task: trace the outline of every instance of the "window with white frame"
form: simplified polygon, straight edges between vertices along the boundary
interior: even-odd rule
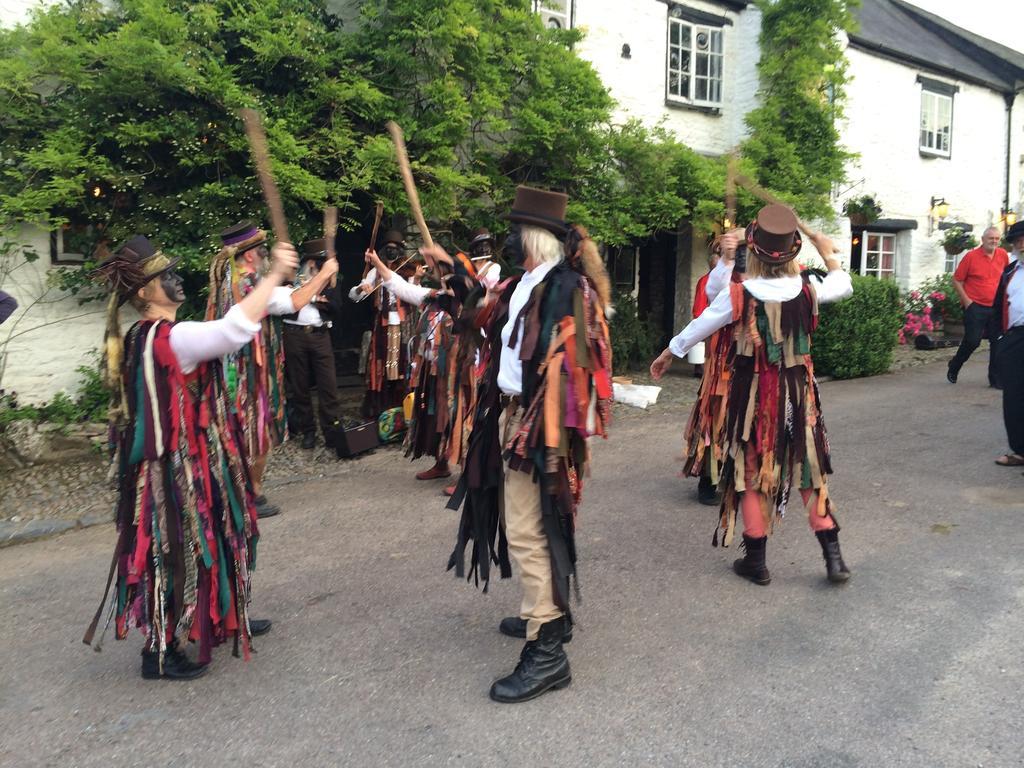
[[[896,259],[896,234],[864,232],[861,238],[860,274],[890,279],[895,277]]]
[[[921,121],[919,147],[922,153],[945,157],[949,157],[951,153],[952,113],[953,96],[924,88],[921,95]]]
[[[944,273],[954,273],[959,263],[961,254],[950,254],[946,251],[944,266]]]
[[[546,26],[553,29],[570,29],[572,25],[573,0],[534,0],[534,12],[540,14]]]
[[[703,105],[718,106],[722,103],[724,56],[723,29],[700,25],[680,17],[682,10],[674,6],[669,12],[666,72],[667,84],[667,99],[674,102]]]

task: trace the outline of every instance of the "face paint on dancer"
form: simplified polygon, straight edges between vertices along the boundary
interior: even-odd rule
[[[398,260],[402,253],[401,247],[393,243],[388,243],[383,247],[381,255],[386,264]]]
[[[523,244],[521,227],[517,224],[513,224],[503,246],[503,257],[510,263],[516,266],[522,266],[526,260],[526,256]]]
[[[183,280],[179,274],[174,270],[170,270],[161,274],[159,279],[160,285],[170,303],[182,304],[185,300],[185,295],[183,287]]]
[[[484,241],[472,247],[471,252],[471,257],[474,259],[490,259],[493,254],[491,241]]]

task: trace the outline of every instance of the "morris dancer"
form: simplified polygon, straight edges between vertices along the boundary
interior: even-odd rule
[[[1017,222],[1007,230],[1005,237],[1012,251],[1011,259],[1001,276],[996,293],[989,328],[989,338],[993,340],[995,369],[1003,388],[1002,395],[1004,424],[1008,438],[1009,452],[996,459],[996,463],[1002,466],[1024,466],[1024,222]]]
[[[291,246],[275,245],[272,271],[219,321],[175,323],[175,314],[185,299],[181,280],[173,270],[177,262],[156,250],[145,237],[137,236],[124,243],[97,270],[111,288],[105,338],[105,375],[112,394],[110,413],[114,461],[119,473],[117,513],[118,539],[103,600],[84,641],[91,643],[116,571],[117,583],[111,614],[118,640],[126,637],[133,623],[147,635],[142,657],[143,678],[191,679],[204,673],[213,646],[232,638],[248,659],[251,637],[268,632],[271,622],[248,619],[250,576],[256,558],[257,520],[244,443],[225,389],[219,359],[249,344],[260,331],[270,293],[298,263]],[[121,338],[118,309],[128,301],[143,317]],[[199,642],[199,663],[192,662],[183,651],[188,640]]]
[[[410,307],[386,287],[378,288],[372,298],[375,305],[366,370],[367,390],[362,410],[365,417],[376,418],[383,411],[400,406],[407,392],[409,371],[408,342],[412,335],[415,316]],[[383,235],[381,253],[384,262],[397,268],[405,249],[404,237],[398,232],[392,229]],[[350,289],[349,298],[355,302],[362,295],[375,290],[377,282],[377,273],[372,269],[360,284]]]
[[[609,282],[597,249],[581,228],[571,228],[565,223],[566,195],[519,186],[509,218],[513,225],[504,247],[510,261],[526,272],[501,284],[478,311],[467,305],[462,312],[478,312],[475,323],[486,332],[476,413],[465,468],[449,508],[463,507],[456,546],[448,566],[465,577],[465,548],[473,543],[469,576],[489,581],[491,557],[499,564],[502,578],[511,575],[509,553],[519,565],[523,594],[520,615],[502,620],[500,632],[527,640],[513,673],[493,683],[489,694],[495,701],[512,703],[528,700],[571,683],[570,665],[562,645],[572,631],[569,613],[570,582],[575,573],[574,527],[589,459],[587,437],[604,434],[611,415],[611,351],[604,310],[609,300]],[[434,259],[444,259],[444,250],[434,247]]]
[[[447,445],[444,439],[448,428],[449,410],[448,390],[450,367],[454,341],[450,302],[440,302],[438,289],[412,284],[390,269],[372,249],[365,253],[367,262],[373,266],[371,272],[381,280],[386,290],[401,302],[420,309],[411,362],[409,386],[414,393],[413,414],[406,439],[406,455],[411,455],[414,460],[425,454],[435,459],[434,466],[415,475],[418,480],[428,480],[450,476]]]
[[[810,237],[829,270],[824,279],[813,279],[809,271],[802,272],[795,259],[802,245],[795,214],[783,205],[767,205],[745,231],[748,255],[746,279],[719,293],[706,311],[682,330],[650,367],[656,380],[670,367],[673,355],[683,358],[693,345],[720,329],[731,327],[733,343],[727,399],[728,409],[724,444],[723,499],[720,523],[723,547],[732,543],[737,513],[742,515],[746,555],[733,563],[735,572],[759,585],[769,585],[771,578],[765,563],[767,535],[785,511],[795,473],[811,527],[820,542],[830,582],[845,582],[851,575],[842,558],[826,476],[833,472],[810,351],[819,303],[833,302],[852,295],[852,282],[835,257],[831,240],[820,232]],[[722,237],[723,268],[731,269],[739,239],[735,232]]]

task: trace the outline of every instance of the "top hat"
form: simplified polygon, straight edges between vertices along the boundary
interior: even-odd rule
[[[169,258],[160,251],[144,236],[136,235],[117,247],[111,255],[96,267],[93,273],[106,279],[111,290],[120,297],[119,303],[123,304],[133,294],[152,280],[169,271],[177,265],[179,258]]]
[[[474,246],[483,242],[489,241],[493,243],[495,238],[491,232],[486,228],[480,228],[475,231],[472,239],[470,243],[470,250]]]
[[[301,261],[313,260],[320,262],[326,261],[327,257],[327,241],[323,238],[318,238],[305,241],[301,246]]]
[[[1010,227],[1006,231],[1004,235],[1005,240],[1012,243],[1016,239],[1024,236],[1024,221],[1017,221]]]
[[[798,222],[795,214],[787,205],[771,204],[763,207],[758,213],[757,218],[746,228],[746,239],[748,248],[761,261],[768,264],[784,264],[795,258],[801,250],[802,242],[798,229]]]
[[[241,255],[246,251],[265,243],[267,239],[265,231],[259,229],[255,223],[250,220],[244,220],[220,232],[220,237],[223,245],[236,248],[236,254]]]
[[[568,226],[565,220],[568,199],[567,194],[518,185],[512,207],[507,217],[509,221],[540,227],[547,230],[560,237],[567,233]]]
[[[402,233],[396,230],[387,230],[380,239],[380,245],[383,246],[387,244],[395,244],[405,249],[405,242]]]

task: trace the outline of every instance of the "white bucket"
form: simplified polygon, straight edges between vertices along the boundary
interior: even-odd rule
[[[687,353],[687,362],[694,365],[703,365],[705,361],[705,342],[699,342]]]

